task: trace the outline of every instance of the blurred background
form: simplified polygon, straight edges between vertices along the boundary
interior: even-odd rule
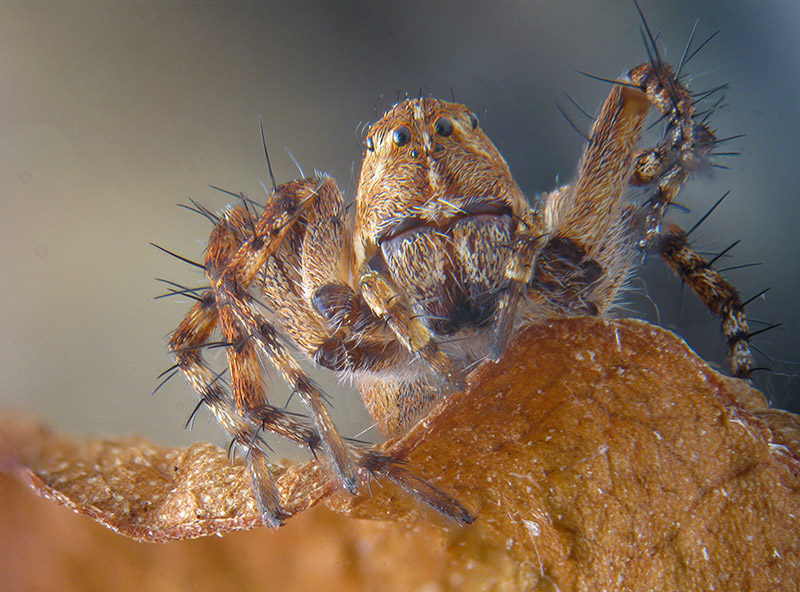
[[[117,434],[134,432],[176,445],[207,438],[224,445],[224,436],[204,411],[190,434],[181,429],[197,400],[181,377],[174,379],[151,398],[158,374],[172,363],[166,354],[166,337],[192,305],[188,299],[154,300],[163,290],[155,276],[194,286],[203,282],[195,271],[148,245],[151,241],[198,261],[211,228],[204,219],[175,206],[191,197],[215,211],[232,200],[208,187],[212,184],[262,200],[261,180],[269,184],[257,124],[261,115],[279,183],[299,176],[286,146],[307,173],[317,168],[333,175],[352,200],[365,127],[405,94],[430,94],[470,105],[505,157],[522,188],[532,197],[573,176],[583,140],[556,110],[560,103],[585,130],[589,122],[563,97],[565,89],[591,113],[599,107],[610,86],[577,74],[576,70],[614,78],[647,58],[639,32],[641,22],[631,1],[561,1],[377,3],[3,2],[0,6],[0,173],[3,187],[0,244],[0,405],[27,410],[72,433]],[[732,195],[693,236],[700,250],[713,254],[742,239],[723,265],[763,264],[727,273],[746,299],[771,285],[771,292],[747,308],[751,317],[785,324],[754,342],[773,360],[760,356],[759,363],[775,371],[759,374],[759,384],[779,407],[800,409],[797,221],[800,217],[800,152],[797,140],[800,129],[800,6],[797,2],[703,1],[672,2],[640,0],[667,60],[677,64],[696,19],[700,19],[695,46],[719,28],[721,32],[686,66],[694,89],[705,90],[728,82],[727,107],[712,118],[720,137],[747,134],[725,147],[742,155],[718,161],[730,167],[694,181],[679,195],[691,212],[672,214],[687,229],[729,188]],[[707,361],[724,365],[724,346],[717,323],[654,256],[632,282],[629,314],[657,321],[684,337]],[[333,386],[338,421],[349,436],[370,425],[356,396],[346,388]],[[289,396],[276,377],[276,403]]]

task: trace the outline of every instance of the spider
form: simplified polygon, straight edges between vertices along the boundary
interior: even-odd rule
[[[197,205],[215,224],[201,265],[211,285],[202,291],[178,290],[198,300],[169,339],[169,350],[185,377],[246,458],[258,505],[266,523],[278,527],[285,518],[267,459],[265,433],[277,434],[310,450],[351,493],[371,477],[388,478],[447,517],[466,524],[475,517],[456,500],[404,468],[401,462],[341,437],[328,414],[325,392],[303,371],[299,357],[354,379],[368,410],[384,434],[399,434],[424,416],[436,402],[465,386],[470,369],[485,360],[498,360],[519,326],[562,315],[605,315],[614,304],[640,252],[657,252],[719,319],[728,345],[733,376],[748,378],[754,366],[747,340],[750,334],[739,294],[688,242],[686,233],[663,216],[692,172],[706,165],[720,141],[696,113],[695,100],[676,70],[661,60],[647,26],[650,60],[615,82],[591,129],[574,181],[541,196],[531,206],[512,176],[505,161],[466,106],[427,97],[404,100],[389,110],[367,133],[352,221],[334,179],[322,174],[275,186],[260,214],[248,197],[217,215]],[[307,418],[269,403],[260,363],[272,364],[307,408]],[[666,127],[656,147],[636,149],[650,110],[659,111]],[[229,376],[214,372],[204,359],[204,350],[215,345],[225,346]],[[626,198],[629,186],[644,186],[648,199],[639,205]]]

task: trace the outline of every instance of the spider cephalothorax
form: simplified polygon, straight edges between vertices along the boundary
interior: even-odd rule
[[[469,523],[473,516],[457,502],[392,459],[342,439],[328,415],[321,389],[308,377],[291,352],[298,350],[316,364],[354,378],[371,415],[386,434],[402,432],[448,393],[462,388],[472,367],[484,359],[498,359],[519,325],[563,315],[604,315],[612,306],[640,248],[657,251],[720,318],[730,347],[733,374],[746,378],[752,369],[747,326],[738,292],[692,249],[678,226],[663,224],[663,215],[692,171],[709,158],[716,143],[711,129],[694,119],[694,101],[680,79],[653,51],[654,60],[633,70],[613,87],[594,123],[574,182],[541,196],[532,207],[512,177],[507,164],[467,107],[431,98],[410,99],[396,105],[368,131],[353,221],[348,219],[341,194],[331,177],[305,178],[276,187],[262,211],[256,214],[248,199],[217,217],[203,210],[215,223],[203,266],[211,284],[173,334],[169,345],[179,367],[246,457],[262,513],[270,524],[280,524],[283,516],[266,458],[263,434],[270,431],[296,442],[330,464],[340,483],[352,492],[370,475],[388,478],[450,518]],[[259,364],[272,363],[306,406],[309,419],[269,404]],[[219,329],[231,372],[227,382],[207,366],[202,353]],[[652,149],[636,150],[647,115],[653,108],[662,114],[666,127],[661,142]],[[641,206],[625,200],[628,185],[645,186],[650,195]]]

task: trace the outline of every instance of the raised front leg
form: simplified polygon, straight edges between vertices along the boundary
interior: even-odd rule
[[[626,276],[637,246],[644,249],[656,248],[667,263],[700,297],[712,312],[721,318],[731,358],[731,369],[734,376],[749,377],[754,364],[747,342],[749,331],[739,295],[731,285],[688,245],[685,234],[675,225],[664,227],[663,220],[666,212],[693,171],[707,165],[716,142],[713,131],[695,119],[695,104],[689,91],[654,51],[653,61],[635,68],[612,90],[594,124],[581,163],[576,183],[553,192],[547,198],[544,217],[549,239],[537,258],[532,295],[544,300],[559,312],[581,311],[593,314],[602,313],[611,306]],[[651,107],[660,112],[665,120],[665,131],[660,143],[654,148],[636,150],[646,116]],[[645,203],[637,208],[622,199],[628,184],[652,188]]]
[[[554,191],[547,196],[543,214],[546,243],[538,254],[531,294],[555,314],[602,314],[610,307],[630,267],[633,257],[633,230],[629,222],[629,213],[624,198],[634,167],[634,155],[651,103],[645,91],[631,86],[629,81],[622,81],[613,88],[593,126],[581,160],[577,180],[572,184]]]

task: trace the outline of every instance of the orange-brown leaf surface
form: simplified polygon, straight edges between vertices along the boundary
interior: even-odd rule
[[[0,424],[2,468],[22,476],[36,491],[137,541],[168,541],[253,528],[224,536],[149,546],[124,538],[31,495],[11,479],[0,480],[0,570],[9,589],[97,590],[248,589],[291,590],[519,590],[644,589],[795,590],[800,577],[800,418],[768,407],[761,393],[711,370],[671,334],[641,322],[562,319],[525,330],[499,364],[487,364],[472,375],[469,391],[449,398],[404,437],[385,443],[384,448],[407,461],[409,469],[459,498],[479,519],[464,528],[447,522],[386,482],[362,488],[357,497],[340,491],[315,463],[275,469],[290,514],[324,503],[293,518],[277,532],[260,526],[245,467],[230,465],[224,451],[204,443],[180,450],[160,447],[139,439],[74,441],[31,422],[11,417]]]

